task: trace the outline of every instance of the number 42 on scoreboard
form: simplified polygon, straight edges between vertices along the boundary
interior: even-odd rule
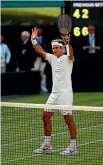
[[[86,8],[82,9],[81,13],[80,14],[80,9],[75,9],[74,14],[73,12],[73,17],[76,17],[74,18],[79,19],[81,17],[83,19],[88,19],[89,17],[89,13],[88,9],[84,9]]]

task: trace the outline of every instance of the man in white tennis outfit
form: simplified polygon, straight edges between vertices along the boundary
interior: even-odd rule
[[[32,31],[31,39],[34,49],[43,57],[49,62],[52,68],[53,84],[52,91],[48,99],[46,104],[57,105],[72,105],[73,101],[73,95],[71,77],[72,71],[74,58],[73,57],[73,52],[72,47],[69,46],[69,56],[65,55],[64,54],[64,43],[69,43],[70,39],[70,36],[66,36],[61,38],[64,40],[53,40],[51,44],[52,44],[52,48],[53,54],[46,53],[38,43],[37,44],[36,38],[38,30],[37,28],[34,28]],[[42,118],[44,123],[44,132],[45,138],[43,143],[40,148],[35,150],[34,153],[45,153],[50,152],[52,151],[51,138],[51,133],[52,129],[51,120],[50,120],[54,112],[50,111],[44,110]],[[77,153],[76,142],[76,128],[72,118],[72,111],[70,110],[67,111],[60,111],[61,113],[64,117],[65,121],[68,126],[70,134],[71,140],[70,139],[70,144],[67,148],[67,149],[59,153],[62,155],[70,155],[75,154]]]

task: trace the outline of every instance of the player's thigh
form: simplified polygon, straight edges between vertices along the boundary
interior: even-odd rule
[[[55,105],[56,103],[57,97],[58,97],[57,93],[51,93],[46,103],[46,104]]]
[[[72,105],[73,103],[73,92],[65,92],[67,93],[62,93],[59,95],[58,104],[65,105]],[[63,115],[67,115],[68,113],[72,115],[72,110],[68,110],[70,109],[66,110],[60,110],[60,113]]]
[[[72,105],[73,103],[73,92],[66,92],[64,93],[59,93],[58,102],[59,106],[60,104],[63,105]]]
[[[46,105],[56,105],[57,95],[56,93],[51,93],[46,103]],[[54,110],[50,109],[45,108],[44,111],[50,112],[54,112],[52,111]]]

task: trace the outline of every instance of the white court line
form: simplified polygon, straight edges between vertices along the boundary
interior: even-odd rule
[[[27,158],[31,158],[32,157],[42,155],[40,154],[34,154],[36,155],[31,154],[33,155],[29,155],[22,157],[20,157],[12,159],[7,160],[3,162],[1,162],[2,164],[10,162],[14,162],[19,160],[23,160]],[[101,140],[97,140],[89,142],[86,142],[82,144],[77,145],[79,146],[83,146],[91,144],[96,144],[94,143],[102,142],[103,140],[102,138]],[[59,152],[60,151],[65,150],[65,148],[61,148],[63,149],[54,150],[51,152]]]
[[[44,137],[45,136],[42,136],[38,137],[37,137],[25,140],[15,141],[17,142],[12,142],[5,144],[2,145],[6,146],[16,144],[17,144],[30,141],[34,140],[38,140],[40,138],[40,139]],[[99,124],[101,125],[96,125],[88,127],[80,128],[78,129],[81,130],[87,130],[93,128],[102,127],[103,125],[103,124]],[[66,131],[67,132],[63,132],[52,134],[52,136],[55,136],[65,134],[68,132]]]

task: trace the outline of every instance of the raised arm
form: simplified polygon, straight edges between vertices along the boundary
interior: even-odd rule
[[[43,58],[46,58],[46,53],[42,48],[37,42],[36,39],[38,31],[39,30],[35,27],[36,28],[32,29],[31,41],[34,48],[36,52],[40,54]]]
[[[69,58],[70,60],[74,60],[73,52],[73,48],[69,45],[68,44],[69,48],[69,52],[70,54]]]
[[[62,38],[66,46],[67,51],[68,55],[67,53],[69,59],[72,60],[74,60],[73,52],[73,48],[69,45],[70,39],[70,35],[68,36],[67,34],[66,36],[62,36]],[[69,51],[69,52],[68,53],[68,51]]]

